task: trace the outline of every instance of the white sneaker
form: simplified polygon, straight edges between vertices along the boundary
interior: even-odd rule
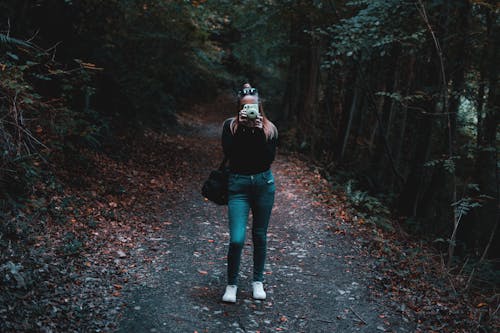
[[[235,303],[236,301],[237,286],[235,285],[227,285],[225,291],[225,292],[222,298],[222,301],[226,302]]]
[[[259,300],[265,300],[266,298],[266,294],[263,288],[263,283],[259,281],[254,281],[256,282],[252,282],[253,294],[253,298]]]

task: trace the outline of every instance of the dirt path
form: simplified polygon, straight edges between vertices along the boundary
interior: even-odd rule
[[[180,139],[178,153],[186,155],[185,166],[193,171],[177,180],[186,184],[174,203],[165,207],[164,216],[159,218],[164,221],[164,227],[145,243],[140,245],[131,256],[143,256],[147,252],[155,253],[151,272],[143,277],[141,285],[124,291],[127,306],[119,324],[118,332],[272,332],[276,331],[303,332],[411,332],[414,327],[386,305],[387,300],[370,298],[371,276],[365,275],[372,259],[360,254],[361,243],[344,232],[332,232],[332,226],[346,230],[352,227],[340,220],[332,219],[331,214],[316,202],[307,185],[307,180],[319,176],[302,162],[280,155],[273,166],[277,187],[276,203],[270,223],[265,283],[269,298],[265,301],[254,301],[251,296],[251,238],[247,231],[247,244],[244,250],[237,304],[231,305],[220,301],[226,281],[226,255],[228,240],[226,209],[204,201],[199,194],[200,183],[220,157],[219,128],[223,118],[215,118],[208,122],[198,124],[191,132]]]

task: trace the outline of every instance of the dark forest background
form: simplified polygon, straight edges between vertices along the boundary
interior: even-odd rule
[[[459,267],[485,288],[498,284],[500,241],[498,234],[499,206],[499,136],[500,80],[500,4],[494,0],[284,1],[277,1],[54,0],[0,0],[0,182],[0,245],[5,246],[7,238],[18,237],[27,226],[16,224],[16,217],[43,209],[44,188],[58,189],[62,186],[53,171],[86,163],[79,153],[82,147],[99,150],[116,136],[149,128],[166,131],[176,127],[176,114],[197,104],[213,102],[219,95],[231,93],[247,80],[259,89],[268,115],[279,127],[281,149],[299,152],[320,168],[335,187],[341,187],[370,224],[389,229],[397,227],[435,245],[451,272]]]

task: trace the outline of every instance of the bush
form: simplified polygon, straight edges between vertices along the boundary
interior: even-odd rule
[[[82,145],[95,146],[99,144],[99,133],[104,127],[104,122],[99,122],[95,112],[91,110],[88,102],[81,103],[83,108],[72,108],[78,99],[89,100],[92,93],[91,76],[92,65],[79,62],[74,62],[74,69],[64,70],[61,65],[51,59],[50,55],[29,43],[0,34],[0,47],[6,51],[0,54],[0,63],[2,75],[0,86],[0,174],[0,209],[21,203],[29,194],[34,184],[45,176],[48,162],[53,155],[61,153],[64,147],[72,149]]]

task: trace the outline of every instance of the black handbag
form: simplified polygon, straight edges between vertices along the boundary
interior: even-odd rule
[[[201,194],[206,198],[211,201],[219,205],[227,205],[228,201],[228,185],[229,171],[226,165],[227,159],[226,155],[224,158],[218,169],[211,171],[208,178],[204,183],[201,190]]]

